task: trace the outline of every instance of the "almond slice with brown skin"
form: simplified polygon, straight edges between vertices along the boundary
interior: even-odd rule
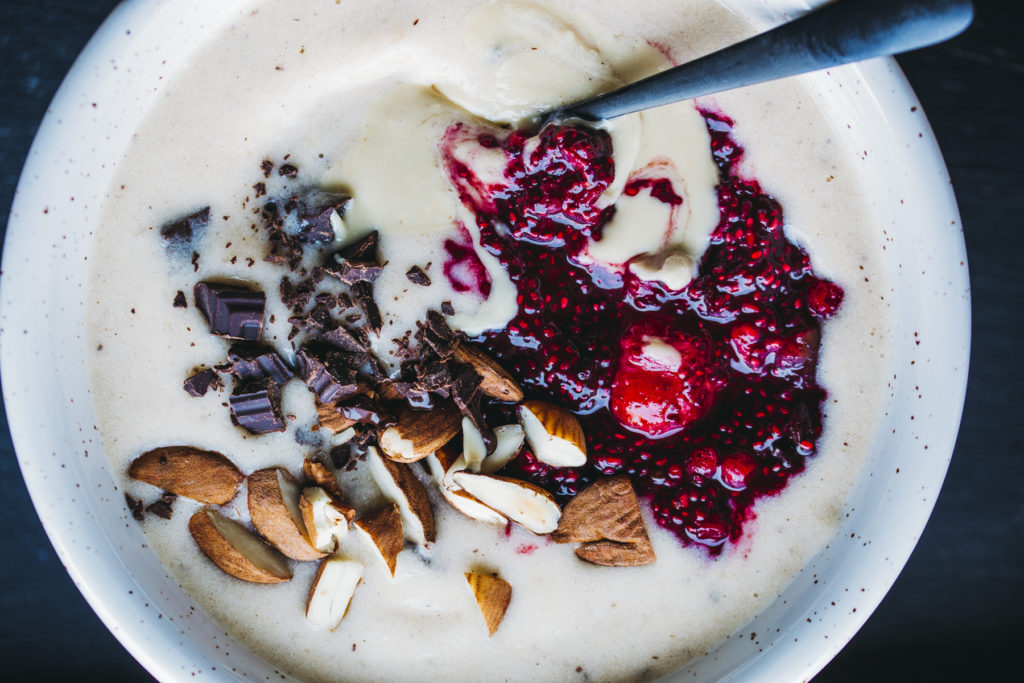
[[[466,572],[465,576],[474,595],[490,635],[494,634],[503,619],[511,599],[512,589],[508,582],[496,576]]]
[[[336,434],[340,433],[356,424],[357,421],[340,413],[333,404],[327,404],[317,401],[318,424],[319,428],[326,429]]]
[[[147,483],[174,494],[209,504],[224,505],[233,498],[244,479],[242,472],[226,457],[219,453],[186,446],[168,446],[151,450],[137,457],[129,466],[128,473],[131,478]]]
[[[288,557],[301,561],[312,561],[322,558],[326,554],[316,549],[307,534],[299,501],[301,490],[294,478],[285,469],[273,467],[254,472],[248,479],[248,506],[252,522],[257,531]]]
[[[316,486],[303,489],[299,501],[299,506],[307,536],[316,549],[324,553],[333,553],[341,539],[346,535],[349,529],[349,523],[354,517],[355,513],[354,509],[343,504],[323,488]]]
[[[367,450],[366,460],[372,477],[386,498],[397,505],[401,514],[403,531],[406,538],[417,545],[423,546],[436,540],[435,521],[426,490],[422,483],[407,465],[385,458],[374,448],[370,446]]]
[[[332,497],[338,502],[344,501],[344,497],[335,474],[332,470],[322,463],[316,460],[305,460],[303,464],[303,475],[310,482],[322,488]]]
[[[597,564],[615,566],[633,566],[651,563],[656,560],[633,487],[627,475],[617,475],[599,480],[581,492],[566,504],[558,527],[552,535],[552,539],[560,543],[583,543],[576,551],[577,555],[587,561]]]
[[[389,504],[375,511],[369,515],[355,521],[354,525],[376,549],[388,568],[392,576],[395,575],[398,554],[402,551],[404,544],[401,514],[397,505]]]
[[[530,483],[514,479],[492,475],[475,474],[463,471],[453,473],[453,481],[475,499],[537,534],[549,534],[557,528],[562,511],[553,497],[546,491]]]
[[[528,401],[518,407],[518,416],[532,451],[538,460],[553,467],[575,467],[585,465],[587,460],[585,436],[578,419],[569,411],[553,404],[541,401]]]
[[[446,472],[438,455],[431,455],[424,460],[427,464],[432,476],[445,500],[457,510],[468,517],[481,522],[503,525],[508,519],[501,514],[478,501],[463,491],[456,485],[454,489],[446,485]]]
[[[438,450],[458,434],[461,428],[462,418],[457,408],[451,404],[443,404],[430,411],[416,411],[406,408],[399,413],[396,424],[386,428],[379,433],[378,442],[382,451],[391,459],[400,462],[408,463],[417,461]]]
[[[480,349],[463,342],[455,348],[453,356],[457,362],[470,365],[481,379],[481,390],[485,395],[498,400],[514,403],[523,400],[523,392],[517,381],[492,358]]]
[[[254,583],[278,583],[292,579],[292,571],[284,557],[265,542],[239,523],[224,516],[210,508],[202,508],[190,518],[188,525],[189,531],[203,553],[221,569],[235,578]]]
[[[351,603],[352,597],[361,579],[364,567],[361,563],[355,560],[339,557],[332,557],[322,562],[314,579],[307,602],[306,611],[307,623],[315,629],[333,631],[345,616]]]

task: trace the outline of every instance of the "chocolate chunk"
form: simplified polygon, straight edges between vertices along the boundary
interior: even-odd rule
[[[178,290],[173,301],[173,307],[178,308],[187,308],[188,304],[184,292],[180,290]]]
[[[425,322],[419,323],[416,338],[423,344],[429,347],[442,359],[447,359],[453,354],[455,347],[461,341],[461,336],[450,328],[442,314],[434,309],[427,312],[427,318]]]
[[[161,227],[160,233],[167,247],[176,248],[189,243],[196,239],[201,238],[209,224],[210,214],[210,207],[208,206],[193,213],[183,216],[168,223]]]
[[[351,354],[335,351],[302,347],[296,354],[296,362],[298,375],[315,394],[322,403],[329,404],[356,394],[360,389],[357,379],[358,359]]]
[[[446,316],[451,316],[455,314],[454,307],[450,301],[443,301],[440,307],[441,313]]]
[[[279,175],[282,176],[292,178],[296,177],[298,174],[298,169],[295,165],[286,163],[281,166],[278,171]]]
[[[276,218],[268,228],[269,232],[268,240],[271,245],[270,251],[263,259],[268,262],[278,264],[285,264],[292,270],[298,270],[303,258],[302,244],[297,238],[286,233],[280,218]]]
[[[336,256],[346,260],[379,262],[377,251],[379,239],[379,233],[375,230],[360,240],[344,248],[338,252]]]
[[[471,416],[473,401],[479,397],[481,390],[481,379],[470,365],[459,365],[455,373],[452,382],[452,399],[464,416]]]
[[[383,322],[379,309],[374,301],[373,294],[372,284],[364,281],[355,283],[351,288],[351,294],[355,302],[362,310],[366,317],[366,326],[375,333],[380,332]]]
[[[193,374],[184,381],[183,388],[190,395],[194,397],[203,397],[210,389],[217,390],[223,386],[223,382],[217,372],[211,368],[207,368]]]
[[[210,333],[230,338],[254,341],[260,339],[262,331],[265,302],[265,293],[237,286],[203,282],[195,284],[194,293],[196,304],[210,322]]]
[[[125,493],[126,504],[131,512],[133,518],[137,521],[141,521],[144,519],[143,506],[143,502],[134,498],[129,494]]]
[[[321,193],[308,197],[298,205],[297,217],[300,230],[297,235],[299,240],[310,243],[331,242],[336,238],[334,223],[340,220],[351,201],[351,197],[343,194],[329,193]]]
[[[258,380],[268,377],[274,380],[277,384],[282,385],[294,376],[292,371],[276,351],[269,346],[258,344],[242,343],[233,345],[228,352],[228,360],[231,365],[231,372],[238,380],[245,382]]]
[[[173,505],[178,497],[176,494],[165,492],[161,499],[146,507],[145,510],[149,513],[167,520],[171,519],[173,512]]]
[[[370,424],[379,427],[386,427],[396,423],[397,421],[394,415],[383,410],[373,402],[363,397],[358,397],[336,405],[335,409],[344,417],[357,423]]]
[[[242,383],[236,386],[229,400],[232,422],[257,435],[273,432],[284,431],[285,425],[281,409],[281,395],[279,385],[268,377],[258,381]]]
[[[323,267],[323,272],[336,278],[345,284],[352,285],[358,282],[374,283],[381,273],[384,267],[375,262],[365,261],[347,260],[334,264],[328,264]]]
[[[261,169],[265,178],[269,178],[274,167],[274,163],[272,161],[264,159],[261,163]]]
[[[294,285],[292,283],[287,276],[282,278],[279,290],[282,303],[286,306],[297,312],[304,308],[308,303],[314,292],[314,284],[308,280],[303,280]]]
[[[254,194],[257,198],[262,197],[267,195],[267,188],[265,182],[258,182],[253,185]]]
[[[414,266],[407,271],[406,276],[412,283],[422,286],[431,286],[431,280],[424,270],[418,266]]]
[[[357,332],[352,332],[340,325],[323,333],[320,337],[321,340],[341,350],[352,353],[365,354],[369,352],[369,342],[366,338],[365,333],[361,328],[357,328]]]

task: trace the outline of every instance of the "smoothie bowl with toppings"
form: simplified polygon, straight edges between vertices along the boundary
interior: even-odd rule
[[[911,93],[889,61],[678,103],[594,126],[570,121],[531,130],[530,117],[546,109],[644,76],[750,35],[798,4],[739,2],[647,3],[397,2],[382,10],[367,3],[236,1],[211,10],[138,2],[121,6],[94,41],[56,99],[22,179],[4,260],[3,372],[12,431],[35,503],[59,552],[90,602],[135,656],[159,677],[280,675],[312,680],[648,680],[673,672],[700,680],[740,674],[800,678],[812,675],[845,643],[892,583],[928,516],[951,452],[966,373],[967,296],[962,237],[940,158]]]

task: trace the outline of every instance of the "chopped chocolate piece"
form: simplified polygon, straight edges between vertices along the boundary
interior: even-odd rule
[[[334,327],[336,323],[331,314],[331,307],[322,303],[318,303],[306,314],[289,318],[287,321],[304,330],[313,330],[317,332]]]
[[[146,507],[145,510],[149,513],[167,520],[171,519],[173,512],[172,507],[178,496],[176,494],[165,492],[161,499]]]
[[[295,165],[288,163],[281,165],[278,171],[279,175],[282,176],[292,178],[296,177],[298,174],[298,169]]]
[[[199,263],[200,255],[197,251],[193,251],[191,257],[191,263],[193,267],[194,272],[198,272],[199,268]]]
[[[229,399],[232,421],[255,435],[285,430],[285,424],[281,410],[281,397],[279,385],[269,377],[255,382],[239,383]]]
[[[369,346],[368,341],[365,337],[365,333],[361,328],[357,328],[357,332],[353,333],[344,327],[340,325],[323,333],[320,337],[321,340],[341,350],[359,354],[365,354],[369,352]]]
[[[481,380],[471,366],[465,365],[459,365],[452,380],[452,398],[464,416],[470,416],[470,411],[473,401],[479,396],[481,388]]]
[[[202,397],[211,389],[216,390],[220,389],[224,384],[215,369],[207,368],[193,374],[184,381],[183,388],[190,395],[194,397]]]
[[[267,188],[265,182],[258,182],[253,185],[254,194],[258,198],[267,195]]]
[[[378,262],[377,248],[379,239],[379,235],[378,231],[373,231],[363,238],[339,251],[336,256],[346,260]]]
[[[268,377],[274,380],[277,384],[282,385],[294,376],[292,371],[276,351],[270,347],[262,344],[241,343],[233,345],[228,352],[228,360],[232,374],[240,381],[245,382],[258,380]]]
[[[461,341],[461,335],[451,330],[442,314],[438,311],[430,310],[427,314],[426,322],[418,323],[417,339],[431,348],[441,359],[447,359],[453,354],[455,346]]]
[[[271,245],[270,251],[264,260],[271,263],[280,264],[286,264],[293,271],[298,269],[303,259],[302,245],[298,238],[285,233],[281,219],[277,218],[269,226],[269,233],[268,240]]]
[[[178,247],[191,242],[197,238],[201,238],[209,224],[210,214],[210,207],[208,206],[200,210],[177,219],[168,223],[161,227],[160,233],[167,247]]]
[[[360,282],[372,283],[378,278],[384,267],[375,262],[367,261],[346,260],[335,264],[330,264],[323,267],[322,271],[336,278],[345,284],[351,285]]]
[[[187,308],[188,304],[184,292],[180,290],[178,290],[173,301],[173,307],[178,308]]]
[[[297,208],[297,217],[300,229],[297,239],[312,243],[333,241],[337,237],[336,226],[342,227],[341,219],[351,201],[351,197],[345,194],[331,193],[320,193],[306,198]]]
[[[414,266],[407,271],[406,276],[412,283],[422,286],[431,286],[431,280],[424,270],[418,266]]]
[[[304,346],[300,348],[296,354],[296,363],[299,376],[323,404],[330,404],[354,395],[360,390],[357,378],[358,363],[353,355],[337,351],[325,351],[318,349],[311,349]]]
[[[330,449],[329,456],[334,469],[339,470],[347,465],[353,457],[353,452],[349,443],[345,443]]]
[[[129,494],[125,493],[125,499],[128,507],[133,517],[137,521],[141,521],[144,519],[143,506],[143,502],[134,498]]]
[[[441,313],[446,316],[451,316],[455,314],[454,307],[450,301],[443,301],[440,307]]]
[[[261,338],[266,295],[261,291],[254,291],[243,287],[205,282],[195,284],[194,293],[196,304],[210,322],[210,333],[230,338],[254,341]]]
[[[308,303],[314,292],[314,285],[308,280],[300,281],[294,286],[286,275],[282,278],[279,291],[282,303],[286,306],[297,312],[304,308]]]
[[[374,403],[364,397],[358,397],[336,405],[335,409],[344,417],[353,420],[357,423],[369,424],[379,427],[386,427],[396,423],[397,421],[394,415],[384,411]]]
[[[274,163],[269,160],[263,160],[261,163],[261,168],[265,178],[269,178],[274,167]]]
[[[374,300],[372,283],[363,281],[357,282],[351,287],[351,294],[355,302],[362,310],[366,317],[366,326],[372,331],[376,333],[380,332],[383,323],[380,311]]]

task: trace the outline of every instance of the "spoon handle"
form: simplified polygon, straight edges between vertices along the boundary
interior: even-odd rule
[[[959,34],[970,24],[973,14],[971,0],[838,0],[768,31],[705,56],[612,91],[558,110],[547,119],[576,117],[586,120],[606,119],[674,102],[875,57],[895,54],[935,44]]]

